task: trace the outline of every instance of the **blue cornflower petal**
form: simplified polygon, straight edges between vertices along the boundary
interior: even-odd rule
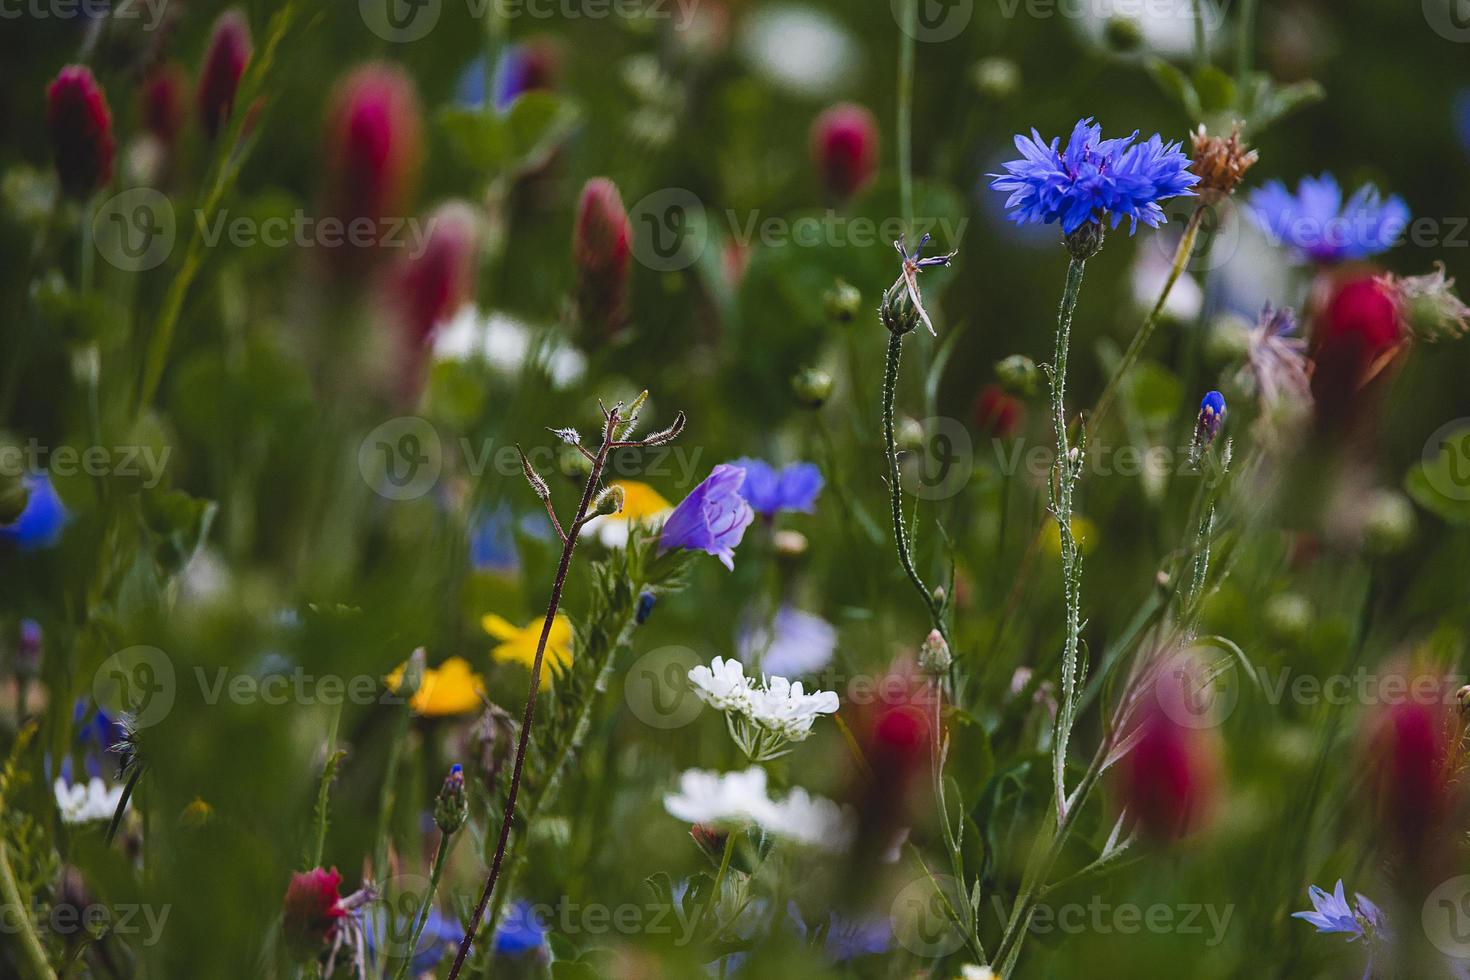
[[[34,473],[23,476],[22,481],[29,493],[25,507],[11,524],[0,524],[0,542],[8,542],[21,552],[30,552],[51,547],[57,543],[70,516],[46,473]]]
[[[1332,895],[1315,885],[1309,887],[1309,896],[1315,911],[1304,911],[1292,913],[1292,917],[1300,918],[1316,927],[1320,933],[1347,933],[1351,942],[1364,934],[1362,924],[1347,901],[1343,883],[1340,878]]]
[[[513,573],[519,570],[520,563],[514,535],[515,523],[514,516],[508,506],[502,505],[492,510],[480,510],[469,529],[469,554],[471,565],[475,570]]]
[[[1409,223],[1411,215],[1405,202],[1395,195],[1384,199],[1375,185],[1367,184],[1360,188],[1344,203],[1341,189],[1335,177],[1328,173],[1318,177],[1303,176],[1294,195],[1279,181],[1272,181],[1253,193],[1249,201],[1249,211],[1260,229],[1276,243],[1291,246],[1315,261],[1326,263],[1359,260],[1381,253],[1392,247]]]
[[[517,956],[540,949],[545,944],[547,929],[539,920],[531,903],[522,901],[513,906],[496,929],[493,948],[498,955]]]
[[[800,462],[787,465],[778,471],[766,462],[758,459],[742,458],[729,464],[745,470],[746,478],[739,491],[756,513],[768,517],[780,511],[812,512],[824,482],[816,464]]]

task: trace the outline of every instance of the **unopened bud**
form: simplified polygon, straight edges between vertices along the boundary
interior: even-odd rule
[[[642,625],[648,620],[656,604],[657,598],[654,592],[644,590],[639,596],[635,616],[636,625]]]
[[[815,410],[823,406],[833,391],[833,380],[828,373],[818,368],[810,367],[799,372],[792,378],[792,388],[797,401],[804,407]]]
[[[1105,230],[1103,225],[1096,221],[1089,221],[1064,237],[1064,242],[1072,258],[1078,261],[1085,261],[1096,255],[1101,249],[1105,240]]]
[[[952,655],[949,647],[939,630],[931,630],[921,646],[919,654],[919,664],[922,669],[933,674],[941,674],[948,670],[952,662]]]
[[[611,516],[620,513],[624,507],[625,491],[621,485],[614,484],[601,491],[596,498],[594,504],[594,513],[600,516]]]
[[[1118,53],[1123,54],[1135,51],[1144,43],[1144,36],[1138,21],[1131,17],[1115,14],[1107,19],[1104,30],[1104,37],[1109,48]]]
[[[450,835],[462,828],[468,817],[468,804],[465,788],[465,781],[462,766],[456,762],[450,769],[436,800],[434,815],[436,824],[443,834]]]
[[[862,298],[859,289],[839,278],[823,295],[824,309],[827,317],[833,322],[847,324],[856,318],[861,306]]]
[[[920,314],[918,309],[913,303],[908,291],[904,278],[900,277],[884,294],[879,310],[880,322],[893,334],[902,335],[914,330],[920,322]]]
[[[542,502],[550,499],[550,490],[544,479],[538,474],[518,444],[517,451],[520,457],[523,469],[523,474],[536,495]]]
[[[996,363],[995,368],[998,382],[1009,392],[1021,396],[1031,396],[1038,390],[1040,373],[1034,361],[1025,355],[1016,354],[1007,357]]]

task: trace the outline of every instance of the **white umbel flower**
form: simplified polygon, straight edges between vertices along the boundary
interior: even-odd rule
[[[783,677],[773,676],[768,680],[764,689],[752,692],[751,704],[748,713],[753,722],[789,741],[796,742],[805,740],[809,735],[818,715],[836,713],[840,704],[835,692],[821,691],[805,694],[800,681],[794,683]]]
[[[805,845],[833,852],[846,851],[852,844],[856,833],[854,816],[850,808],[843,808],[829,799],[809,794],[803,789],[795,788],[783,801],[774,804],[773,820],[765,826],[770,832]]]
[[[77,783],[69,785],[61,778],[55,779],[54,790],[57,803],[63,822],[70,824],[80,824],[96,821],[111,820],[115,813],[123,793],[123,786],[108,788],[100,778],[93,777],[86,783]]]
[[[772,761],[790,751],[789,744],[807,739],[818,716],[838,711],[840,700],[835,692],[817,691],[807,695],[801,683],[773,675],[757,687],[753,678],[745,678],[743,664],[717,656],[709,666],[699,665],[690,670],[688,676],[695,693],[706,703],[724,712],[731,737],[752,762]]]
[[[782,801],[773,800],[768,793],[766,772],[757,765],[742,771],[725,773],[696,769],[687,770],[680,775],[678,792],[665,795],[664,806],[671,815],[686,822],[715,826],[737,827],[755,824],[770,834],[803,845],[831,851],[845,850],[852,844],[855,832],[855,819],[852,810],[796,787]]]
[[[725,660],[717,655],[709,666],[699,665],[690,670],[688,676],[697,696],[706,703],[721,711],[748,712],[751,704],[753,679],[744,677],[744,665],[736,659]]]

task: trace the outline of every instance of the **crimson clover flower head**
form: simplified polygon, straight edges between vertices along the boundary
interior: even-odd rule
[[[288,943],[296,950],[304,954],[317,950],[334,936],[338,922],[348,914],[341,904],[340,888],[342,877],[335,867],[329,870],[318,867],[305,872],[293,873],[283,901],[283,930]]]
[[[754,511],[739,491],[746,478],[745,470],[730,464],[721,464],[677,506],[664,523],[660,536],[659,553],[680,549],[704,551],[718,558],[729,569],[733,569],[733,554],[748,526],[754,521]]]
[[[232,114],[239,84],[253,53],[252,39],[248,21],[240,8],[232,7],[223,12],[214,23],[209,44],[200,69],[196,98],[202,126],[208,138],[212,141]]]
[[[1271,181],[1250,195],[1249,210],[1254,221],[1273,242],[1290,246],[1317,263],[1332,263],[1365,259],[1389,250],[1407,226],[1411,215],[1406,203],[1396,195],[1384,198],[1374,184],[1364,184],[1344,203],[1339,183],[1330,172],[1317,177],[1302,177],[1294,195],[1279,181]]]
[[[1132,235],[1139,221],[1156,228],[1166,218],[1158,202],[1177,196],[1191,196],[1199,177],[1188,170],[1190,162],[1177,141],[1165,143],[1158,133],[1139,144],[1137,131],[1127,137],[1102,140],[1100,127],[1089,117],[1077,122],[1064,149],[1057,137],[1046,143],[1034,128],[1030,136],[1018,135],[1014,141],[1023,158],[1004,164],[1007,174],[993,174],[992,189],[1011,193],[1006,205],[1017,224],[1061,222],[1063,234],[1069,235],[1090,223],[1099,223],[1109,216],[1114,229],[1127,217]]]
[[[106,97],[90,70],[86,66],[70,65],[63,68],[47,89],[47,123],[59,182],[64,193],[76,199],[83,199],[107,183],[112,177],[115,148],[111,114]]]

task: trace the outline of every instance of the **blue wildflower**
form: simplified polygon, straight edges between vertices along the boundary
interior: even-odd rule
[[[721,464],[677,506],[664,523],[660,537],[659,554],[675,549],[700,550],[715,556],[729,569],[733,569],[733,552],[743,538],[745,530],[754,521],[754,511],[741,495],[740,489],[745,479],[745,470],[729,464]]]
[[[502,505],[492,510],[481,510],[476,516],[469,529],[469,554],[471,565],[476,571],[514,573],[519,570],[520,562],[514,534],[514,519],[509,507]]]
[[[819,937],[824,955],[832,963],[843,963],[860,956],[887,952],[891,948],[893,936],[891,919],[887,916],[868,919],[852,919],[831,911],[825,923],[820,923],[810,931],[813,940]],[[809,929],[795,902],[788,902],[787,923],[801,940],[809,939]]]
[[[1065,235],[1110,216],[1114,229],[1126,217],[1132,234],[1139,220],[1154,228],[1165,220],[1158,201],[1189,194],[1199,178],[1188,170],[1189,160],[1178,142],[1165,143],[1157,133],[1142,143],[1136,143],[1137,133],[1125,138],[1101,140],[1101,128],[1088,118],[1078,121],[1064,150],[1056,137],[1047,145],[1034,128],[1030,137],[1017,135],[1014,142],[1024,158],[1004,164],[1007,174],[992,174],[991,188],[1012,194],[1006,204],[1015,223],[1061,223]]]
[[[831,662],[837,641],[837,633],[834,627],[821,617],[798,609],[790,605],[783,605],[770,620],[763,619],[759,614],[744,616],[737,636],[736,646],[739,658],[746,665],[759,668],[762,673],[792,678],[820,672]]]
[[[800,462],[790,464],[778,470],[762,460],[741,457],[730,464],[745,471],[745,480],[740,489],[741,494],[755,512],[764,517],[770,517],[781,511],[796,511],[810,513],[814,510],[815,501],[825,483],[816,464]]]
[[[1196,424],[1195,441],[1197,447],[1205,447],[1213,442],[1226,415],[1226,404],[1222,394],[1217,391],[1209,391],[1202,400]]]
[[[0,543],[8,543],[23,553],[48,548],[56,544],[68,519],[68,512],[54,488],[48,475],[44,473],[31,473],[21,479],[28,493],[27,502],[18,516],[10,524],[0,524]]]
[[[1355,894],[1356,908],[1347,901],[1343,882],[1340,878],[1332,895],[1317,886],[1309,886],[1309,897],[1314,907],[1313,911],[1292,912],[1292,917],[1303,919],[1316,927],[1320,934],[1343,933],[1348,935],[1348,941],[1352,942],[1366,935],[1365,929],[1371,930],[1373,934],[1384,934],[1387,924],[1386,919],[1380,909],[1370,900],[1361,894]]]
[[[556,70],[556,52],[548,42],[534,41],[506,47],[497,59],[492,80],[492,105],[498,111],[505,112],[518,96],[527,91],[551,88]],[[462,72],[456,86],[455,101],[462,105],[476,108],[485,104],[486,59],[482,55],[470,62]]]
[[[547,930],[539,918],[531,902],[521,901],[513,906],[496,929],[493,948],[496,954],[507,956],[520,956],[541,949],[546,940]]]
[[[457,947],[463,939],[464,930],[456,919],[446,916],[437,909],[431,906],[423,931],[412,952],[410,975],[417,977],[435,968],[447,953]],[[364,919],[366,945],[374,959],[380,951],[395,956],[403,955],[414,924],[412,918],[400,918],[391,928],[387,922],[389,911],[385,906],[377,906],[376,911]],[[377,937],[381,931],[386,940],[380,944]]]
[[[656,604],[657,598],[653,592],[646,590],[640,593],[635,615],[635,621],[637,625],[643,625],[651,615]]]
[[[1338,182],[1332,174],[1324,173],[1320,178],[1302,177],[1294,196],[1280,181],[1272,181],[1251,194],[1249,210],[1255,222],[1275,243],[1292,246],[1314,261],[1326,263],[1363,259],[1383,252],[1392,247],[1409,223],[1411,211],[1398,195],[1383,199],[1375,185],[1365,184],[1344,203]]]

